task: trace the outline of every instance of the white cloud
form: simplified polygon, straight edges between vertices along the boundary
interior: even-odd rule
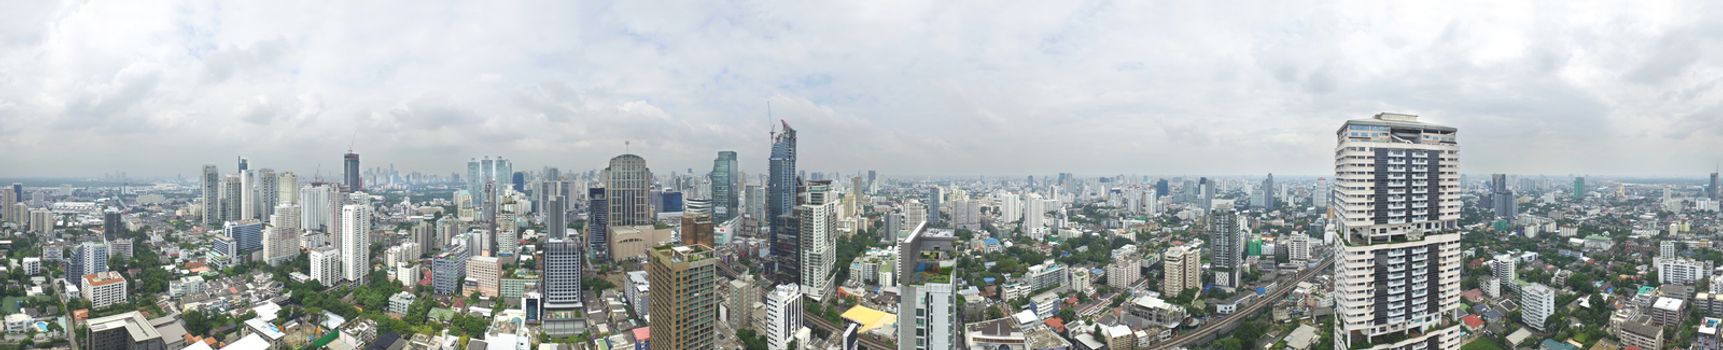
[[[461,3],[387,1],[361,3],[31,2],[10,5],[0,28],[0,148],[1,176],[73,175],[124,170],[137,174],[182,174],[244,154],[261,166],[309,172],[320,164],[333,168],[350,141],[370,164],[448,173],[475,155],[503,155],[525,166],[549,165],[578,170],[598,167],[627,144],[661,170],[705,169],[718,149],[738,149],[745,167],[764,168],[768,104],[800,131],[804,169],[875,170],[896,174],[1157,173],[1326,173],[1333,132],[1342,121],[1384,111],[1413,112],[1461,128],[1469,172],[1635,174],[1700,172],[1723,143],[1723,95],[1715,88],[1723,73],[1723,24],[1710,17],[1718,5],[1695,1],[1624,5],[1607,2],[1499,3],[1271,2],[780,2],[538,1]]]

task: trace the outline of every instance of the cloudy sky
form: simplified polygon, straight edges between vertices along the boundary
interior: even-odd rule
[[[889,174],[1259,174],[1331,173],[1333,132],[1343,121],[1396,110],[1460,128],[1466,172],[1698,176],[1723,158],[1723,21],[1716,1],[1406,3],[1269,1],[1249,2],[918,1],[786,2],[736,1],[601,1],[71,2],[0,0],[0,176],[92,175],[122,171],[137,175],[193,174],[206,162],[231,172],[234,156],[247,156],[259,167],[332,174],[350,142],[370,165],[453,173],[470,157],[498,154],[515,160],[518,168],[595,169],[627,146],[659,171],[709,168],[716,150],[737,149],[747,169],[763,169],[771,114],[800,130],[802,168],[845,171],[876,169]]]

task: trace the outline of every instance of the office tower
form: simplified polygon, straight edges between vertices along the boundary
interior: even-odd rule
[[[1167,179],[1157,179],[1154,185],[1154,195],[1158,197],[1162,197],[1170,195],[1170,185]]]
[[[1265,198],[1263,208],[1264,211],[1273,211],[1277,206],[1277,188],[1272,173],[1269,173],[1266,179],[1263,183],[1262,191]]]
[[[497,240],[498,226],[496,181],[486,181],[484,192],[486,199],[484,203],[484,216],[483,221],[487,226],[486,235],[486,245],[481,248],[483,256],[497,256],[498,252]]]
[[[88,332],[87,349],[96,350],[153,350],[170,349],[166,344],[170,341],[178,343],[183,339],[165,339],[152,322],[137,311],[132,311],[104,317],[92,318],[87,322]]]
[[[271,265],[279,265],[290,261],[298,255],[300,246],[299,211],[299,206],[285,203],[276,207],[270,221],[273,222],[264,230],[263,249],[265,262]]]
[[[862,217],[865,211],[863,207],[865,199],[863,199],[862,186],[863,186],[862,177],[855,176],[851,178],[851,183],[848,189],[848,193],[844,195],[843,208],[844,206],[844,214],[848,217]]]
[[[802,298],[801,287],[793,284],[776,286],[766,297],[766,319],[764,332],[769,350],[794,350],[789,348],[790,343],[794,341],[795,334],[802,327],[802,323],[804,310]]]
[[[512,183],[512,162],[500,156],[495,159],[487,156],[482,159],[473,159],[468,162],[468,172],[466,180],[466,189],[471,193],[476,194],[485,193],[484,189],[486,182],[493,182],[507,184]],[[480,205],[496,200],[495,195],[488,198],[477,198]]]
[[[567,239],[567,214],[565,206],[565,198],[560,196],[546,199],[544,211],[546,231],[545,236],[548,238],[563,239]]]
[[[697,246],[668,245],[654,248],[649,251],[649,262],[646,270],[649,281],[649,318],[648,325],[654,334],[649,348],[655,350],[688,349],[715,349],[718,296],[716,292],[717,282],[715,259],[709,247]]]
[[[800,185],[796,169],[796,131],[785,122],[781,121],[783,130],[774,134],[771,152],[769,159],[769,174],[767,186],[766,220],[770,221],[769,232],[770,255],[775,262],[773,266],[777,273],[772,280],[775,284],[789,284],[798,283],[800,279],[799,269],[799,239],[790,225],[792,210],[797,204],[797,191]]]
[[[76,283],[83,275],[109,270],[108,262],[110,249],[106,242],[85,242],[75,247],[71,258],[65,262],[65,280],[70,283]]]
[[[255,175],[252,171],[243,169],[238,174],[240,183],[239,190],[239,209],[240,215],[238,219],[231,219],[228,221],[235,221],[247,219],[256,219],[258,216],[258,207],[259,203],[257,199],[256,190],[257,185]]]
[[[1723,199],[1723,188],[1718,187],[1723,185],[1723,183],[1720,183],[1719,174],[1718,172],[1712,172],[1709,177],[1709,181],[1707,187],[1707,197],[1714,199]]]
[[[929,224],[938,223],[944,221],[939,212],[943,206],[945,193],[943,188],[938,186],[934,186],[929,189],[926,202],[927,206],[926,220]]]
[[[1241,286],[1244,263],[1244,240],[1243,233],[1239,230],[1237,214],[1230,210],[1220,210],[1208,216],[1208,244],[1212,246],[1210,261],[1214,284],[1226,288],[1236,288]]]
[[[239,263],[243,263],[245,255],[241,255],[233,238],[223,235],[211,239],[210,244],[211,257],[207,260],[213,265],[217,265],[222,268],[234,266]]]
[[[344,173],[343,179],[346,192],[359,192],[364,190],[360,172],[360,156],[355,152],[350,150],[343,155]]]
[[[122,214],[118,208],[109,207],[103,210],[103,233],[104,239],[111,239],[127,237],[125,230],[125,225],[123,221]]]
[[[362,285],[366,283],[370,271],[370,243],[369,234],[371,226],[371,218],[370,207],[366,205],[350,204],[342,207],[341,217],[342,237],[340,242],[342,262],[342,277],[348,281],[352,281],[357,285]]]
[[[737,185],[739,181],[740,169],[739,171],[736,151],[720,151],[714,163],[711,175],[711,185],[713,221],[721,223],[730,220],[740,214]]]
[[[831,189],[830,180],[817,180],[810,183],[799,202],[804,203],[797,207],[793,213],[796,219],[800,250],[798,259],[800,276],[800,285],[804,288],[803,293],[815,301],[824,301],[825,292],[830,286],[836,259],[836,235],[833,231],[836,226],[836,192]]]
[[[262,247],[263,225],[260,220],[247,218],[239,221],[229,221],[224,224],[223,234],[227,237],[233,239],[236,244],[236,250],[242,254],[260,250]]]
[[[551,238],[545,246],[543,255],[540,287],[543,297],[543,317],[542,328],[545,333],[554,336],[566,336],[580,333],[583,328],[582,272],[580,242],[555,238]]]
[[[433,288],[435,293],[439,295],[454,295],[458,292],[465,279],[466,264],[470,256],[470,246],[467,234],[462,234],[455,239],[443,252],[433,257]]]
[[[1198,196],[1197,200],[1199,204],[1199,209],[1203,211],[1205,214],[1214,208],[1214,201],[1216,193],[1215,183],[1206,177],[1199,178],[1198,189]]]
[[[1517,214],[1517,201],[1515,193],[1507,187],[1507,174],[1493,174],[1492,177],[1490,191],[1487,199],[1496,218],[1503,219],[1513,219]]]
[[[1169,298],[1173,298],[1188,289],[1198,289],[1202,287],[1201,280],[1201,250],[1183,246],[1177,246],[1168,249],[1163,255],[1162,260],[1163,269],[1162,290],[1162,296]]]
[[[756,227],[769,227],[769,221],[767,220],[766,211],[767,195],[764,187],[759,185],[745,185],[743,188],[743,195],[741,199],[743,203],[743,214],[753,220]]]
[[[655,214],[650,199],[650,190],[652,186],[653,176],[644,159],[634,154],[624,154],[612,158],[603,173],[605,185],[604,196],[607,209],[606,218],[607,238],[613,238],[607,228],[628,226],[651,225],[655,224]],[[611,257],[607,248],[604,256],[612,258],[629,258],[627,257]]]
[[[277,205],[284,204],[300,205],[299,192],[300,190],[296,174],[292,172],[284,172],[277,176],[277,186],[275,190],[277,193]]]
[[[265,223],[269,223],[276,207],[281,204],[279,196],[279,179],[277,173],[272,169],[261,169],[256,172],[256,186],[254,190],[257,194],[257,203],[258,215]]]
[[[512,173],[511,178],[511,188],[516,192],[525,193],[525,173],[517,171]]]
[[[322,232],[334,232],[338,230],[335,218],[342,203],[338,188],[332,185],[319,183],[314,183],[299,189],[299,197],[301,205],[300,222],[299,226],[304,229]]]
[[[1459,306],[1461,258],[1457,222],[1460,214],[1457,129],[1420,122],[1417,116],[1382,112],[1372,118],[1348,121],[1336,133],[1334,203],[1341,247],[1335,263],[1336,326],[1334,339],[1337,349],[1398,349],[1415,343],[1431,349],[1456,349],[1460,346],[1458,327],[1443,320]]]
[[[343,275],[342,260],[339,252],[335,247],[327,246],[309,249],[308,259],[310,263],[310,270],[308,274],[315,280],[324,286],[332,286],[341,281]]]
[[[223,177],[222,188],[222,221],[236,221],[241,219],[244,214],[241,209],[243,204],[241,197],[244,189],[241,175],[227,175]]]
[[[1552,288],[1539,283],[1529,283],[1520,288],[1522,322],[1528,326],[1539,331],[1546,331],[1545,322],[1555,312],[1555,292]]]
[[[115,305],[127,303],[127,280],[117,272],[109,271],[101,271],[80,276],[80,291],[83,298],[91,303],[91,310],[99,310]]]
[[[606,188],[590,188],[588,192],[589,210],[587,225],[588,248],[594,262],[610,261],[611,257],[609,250],[609,202]]]
[[[716,247],[714,235],[715,227],[712,215],[713,207],[710,201],[701,199],[687,199],[679,233],[683,245],[704,245],[708,247]]]
[[[1586,191],[1585,184],[1585,177],[1575,177],[1573,182],[1572,191],[1572,200],[1577,201],[1583,200]]]
[[[957,349],[957,288],[952,276],[956,263],[954,245],[956,239],[952,230],[931,230],[923,228],[908,235],[904,241],[898,244],[899,313],[898,328],[898,350]]]

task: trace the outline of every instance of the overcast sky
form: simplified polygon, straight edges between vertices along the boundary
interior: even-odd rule
[[[288,1],[130,1],[70,2],[0,0],[0,176],[92,175],[122,171],[139,175],[193,175],[207,162],[232,172],[234,156],[248,156],[255,166],[333,175],[350,141],[368,165],[449,173],[462,168],[469,157],[498,154],[515,160],[517,169],[600,167],[627,143],[657,171],[708,171],[717,150],[736,149],[747,171],[763,171],[771,114],[799,129],[801,168],[902,174],[1323,174],[1332,172],[1333,131],[1345,121],[1389,110],[1460,128],[1464,172],[1699,176],[1723,160],[1723,10],[1716,1],[1583,3],[1570,1],[1409,4],[1383,2],[1215,1],[1182,2],[978,1],[728,2]]]

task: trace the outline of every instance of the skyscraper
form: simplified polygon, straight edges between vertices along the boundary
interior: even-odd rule
[[[1517,214],[1517,202],[1515,193],[1507,187],[1507,174],[1493,174],[1491,180],[1491,185],[1489,195],[1487,199],[1496,218],[1507,219],[1513,219]]]
[[[483,256],[492,257],[498,256],[498,232],[497,193],[497,184],[495,180],[486,182],[484,192],[487,199],[484,203],[484,221],[487,226],[486,235],[486,245],[482,248],[483,252]]]
[[[590,188],[587,196],[589,201],[587,228],[588,250],[592,256],[593,261],[597,262],[604,261],[610,261],[609,242],[609,203],[606,188]]]
[[[651,192],[653,176],[644,159],[634,154],[624,154],[612,158],[604,171],[605,193],[607,211],[606,218],[606,227],[654,225],[656,215],[651,202]],[[607,231],[606,238],[614,238]]]
[[[1717,171],[1710,174],[1707,189],[1707,193],[1710,198],[1715,199],[1723,198],[1723,188],[1718,187],[1723,185],[1723,183],[1720,183],[1719,174]]]
[[[223,220],[221,200],[220,199],[220,183],[221,177],[217,168],[214,164],[203,165],[201,178],[202,182],[202,191],[201,195],[203,202],[203,221],[206,226],[213,227],[220,225]]]
[[[1162,258],[1163,276],[1161,290],[1163,296],[1167,298],[1174,298],[1186,290],[1201,288],[1201,249],[1195,249],[1185,246],[1178,246],[1167,249]],[[1109,284],[1113,278],[1109,276]]]
[[[1396,349],[1414,345],[1429,349],[1458,349],[1460,340],[1459,327],[1446,318],[1459,306],[1461,257],[1457,223],[1460,213],[1457,132],[1455,128],[1420,122],[1415,115],[1380,113],[1372,118],[1348,121],[1336,132],[1334,206],[1336,207],[1340,252],[1335,258],[1336,325],[1334,336],[1336,349]]]
[[[282,172],[277,179],[277,187],[276,191],[278,191],[277,200],[278,204],[290,204],[299,205],[299,189],[298,179],[295,173],[291,172]]]
[[[1218,210],[1208,216],[1209,245],[1212,244],[1210,262],[1214,285],[1222,287],[1233,288],[1241,287],[1244,262],[1244,237],[1237,224],[1239,219],[1232,210]]]
[[[341,217],[342,235],[340,246],[340,253],[342,261],[342,277],[359,285],[365,284],[369,273],[370,263],[370,243],[369,234],[371,222],[370,206],[358,204],[350,204],[342,207]]]
[[[243,214],[242,208],[243,204],[242,196],[244,191],[242,176],[238,175],[227,175],[223,177],[222,190],[222,200],[223,214],[222,221],[236,221],[241,219]]]
[[[708,247],[715,247],[715,225],[711,214],[713,209],[711,201],[700,199],[688,199],[681,222],[680,233],[681,243],[687,245],[704,245]]]
[[[737,153],[733,151],[720,151],[714,163],[710,179],[713,221],[723,223],[739,215],[740,211],[738,200],[738,191],[737,186],[740,174],[737,163]]]
[[[73,255],[65,264],[65,280],[69,282],[80,281],[82,276],[94,273],[108,271],[109,249],[109,245],[104,242],[84,242],[74,248]]]
[[[229,219],[233,221],[258,218],[258,198],[256,189],[257,185],[254,172],[247,170],[241,170],[238,175],[240,184],[238,190],[239,198],[239,219]]]
[[[580,333],[585,326],[581,323],[583,313],[582,286],[582,273],[580,249],[580,243],[552,237],[544,248],[540,287],[544,298],[543,302],[544,314],[543,329],[546,334],[553,336],[566,336]]]
[[[1263,183],[1263,194],[1265,199],[1263,205],[1263,211],[1273,211],[1277,206],[1277,188],[1272,173],[1269,173],[1266,179]]]
[[[272,169],[265,168],[256,171],[255,186],[252,190],[256,192],[256,203],[259,219],[266,223],[273,223],[269,221],[277,206],[281,204],[279,196],[279,179],[277,173]]]
[[[338,187],[330,184],[314,183],[299,189],[299,195],[301,204],[300,215],[300,227],[304,229],[322,232],[336,232],[338,224],[336,220],[342,202],[340,196]]]
[[[1575,177],[1573,182],[1572,191],[1572,199],[1575,201],[1579,201],[1583,200],[1586,191],[1585,178],[1583,177]]]
[[[773,279],[776,284],[790,284],[799,282],[799,240],[790,224],[792,211],[796,204],[799,181],[796,169],[796,131],[788,125],[786,121],[781,121],[783,130],[773,135],[773,142],[769,162],[769,175],[767,183],[767,219],[770,223],[769,227],[771,250],[771,255],[776,262],[773,266],[777,274]]]
[[[945,193],[943,188],[938,186],[934,186],[929,189],[926,202],[927,206],[927,211],[926,220],[930,223],[938,223],[943,221],[941,216],[940,211],[943,206]]]
[[[715,261],[711,249],[701,246],[668,245],[654,248],[649,251],[647,273],[650,287],[649,294],[649,318],[648,325],[654,333],[649,348],[655,350],[690,349],[714,349],[716,345],[716,328],[718,299]]]
[[[953,276],[956,261],[954,246],[956,239],[952,230],[928,230],[925,225],[920,225],[898,245],[899,314],[900,318],[897,323],[898,349],[905,350],[954,349],[958,347],[957,291]]]
[[[823,301],[832,278],[836,259],[836,236],[833,231],[837,222],[836,192],[832,190],[829,179],[810,182],[803,196],[802,203],[794,212],[798,225],[799,253],[802,293],[816,301]]]
[[[343,155],[344,173],[343,177],[345,188],[347,192],[358,192],[364,190],[360,172],[360,155],[350,150]]]

